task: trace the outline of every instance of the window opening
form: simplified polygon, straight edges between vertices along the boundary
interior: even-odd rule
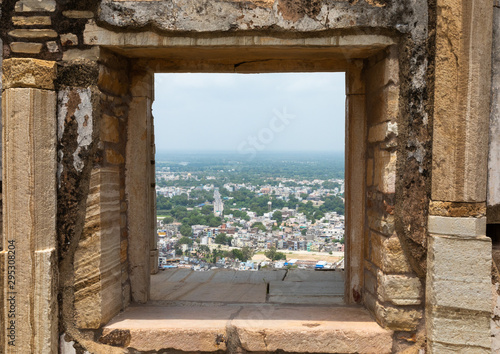
[[[159,272],[151,277],[151,302],[197,302],[304,304],[342,304],[344,292],[344,214],[345,82],[344,73],[283,73],[279,74],[155,74],[155,101],[153,108],[156,151],[156,199]]]

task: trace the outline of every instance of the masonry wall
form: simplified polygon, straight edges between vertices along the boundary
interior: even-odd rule
[[[76,321],[79,328],[98,329],[120,311],[127,307],[130,301],[130,287],[128,273],[127,204],[125,200],[125,163],[126,129],[129,106],[129,80],[127,75],[128,61],[108,52],[104,52],[100,55],[98,88],[100,92],[100,111],[93,113],[99,115],[98,124],[94,127],[98,132],[98,138],[93,142],[97,147],[90,176],[89,194],[87,198],[85,224],[74,259],[75,275],[75,299]]]
[[[129,60],[107,50],[146,58],[180,45],[200,46],[210,41],[237,46],[261,46],[263,52],[301,38],[303,46],[313,47],[331,37],[330,47],[357,45],[370,47],[367,34],[384,34],[395,42],[381,53],[375,48],[363,62],[362,91],[349,93],[350,109],[356,109],[355,102],[365,101],[366,123],[362,130],[367,148],[358,152],[366,168],[364,199],[364,263],[354,288],[345,289],[350,301],[364,303],[381,325],[394,330],[394,351],[426,348],[430,353],[473,349],[478,352],[491,352],[491,325],[497,326],[491,295],[500,278],[492,262],[490,239],[486,237],[486,214],[489,223],[498,223],[496,196],[496,109],[492,109],[489,149],[487,137],[490,89],[491,23],[494,5],[486,0],[389,1],[273,2],[206,2],[196,6],[190,2],[101,1],[5,0],[1,2],[0,36],[3,47],[2,83],[3,167],[3,304],[7,295],[6,273],[8,241],[18,241],[19,267],[19,316],[34,319],[18,324],[18,340],[25,352],[58,352],[59,334],[63,344],[71,340],[80,351],[113,353],[117,349],[94,342],[100,326],[132,301],[148,301],[148,279],[155,263],[154,237],[137,237],[139,229],[154,231],[153,208],[154,191],[151,101],[153,92],[134,88],[151,87],[153,68],[141,67],[149,77],[147,86],[135,86]],[[220,63],[214,58],[209,64],[192,60],[193,68],[206,71],[234,71],[244,68],[258,72],[261,62]],[[2,312],[2,352],[16,352],[7,346],[6,315]],[[132,166],[137,162],[145,182],[137,184]],[[162,67],[178,71],[179,62],[170,61]],[[493,99],[496,103],[496,69],[493,65]],[[351,47],[352,57],[336,56],[337,60],[357,59]],[[130,160],[137,146],[141,146],[137,156]],[[322,67],[300,63],[306,69]],[[132,134],[131,127],[145,136]]]
[[[396,331],[416,331],[423,314],[422,310],[423,296],[421,281],[413,271],[401,244],[400,236],[395,228],[395,211],[396,166],[397,160],[405,157],[398,154],[397,146],[402,143],[398,135],[399,115],[399,64],[397,47],[393,46],[382,53],[366,61],[364,73],[366,82],[367,142],[366,212],[365,249],[365,303],[380,324]]]

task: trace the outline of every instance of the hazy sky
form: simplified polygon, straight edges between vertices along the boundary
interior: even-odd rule
[[[288,73],[284,74],[155,74],[155,101],[153,107],[155,122],[156,147],[159,152],[178,150],[211,150],[247,153],[262,151],[340,151],[344,149],[345,113],[345,84],[344,73]]]

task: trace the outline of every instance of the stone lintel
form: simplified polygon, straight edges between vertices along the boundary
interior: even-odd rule
[[[428,232],[431,234],[447,235],[465,237],[473,237],[484,236],[486,233],[486,217],[447,217],[431,215],[428,218]]]
[[[369,49],[374,49],[374,53],[379,50],[397,44],[397,39],[385,35],[377,34],[338,35],[316,38],[281,38],[270,36],[261,36],[257,35],[243,36],[209,37],[165,36],[152,31],[130,32],[115,32],[99,26],[91,19],[85,27],[84,36],[84,45],[118,46],[137,47],[149,47],[153,48],[175,46],[243,46],[247,47],[254,46],[265,46],[270,47],[278,45],[284,47],[291,46],[310,46],[341,47],[345,51],[346,48],[358,49],[362,47]]]
[[[54,81],[56,77],[56,62],[36,59],[24,58],[13,58],[3,60],[3,70],[2,74],[3,84],[3,89],[14,88],[36,88],[52,90],[54,89]]]

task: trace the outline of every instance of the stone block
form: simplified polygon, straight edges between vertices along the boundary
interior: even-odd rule
[[[55,11],[56,7],[56,0],[18,0],[15,5],[15,12],[51,12]]]
[[[150,72],[140,71],[133,71],[131,77],[131,95],[135,97],[147,97],[154,100],[154,73]]]
[[[379,61],[367,70],[366,78],[367,92],[376,92],[390,85],[395,86],[399,85],[399,61],[397,48],[394,45],[387,50],[387,57]]]
[[[243,350],[250,352],[320,353],[375,353],[380,354],[391,353],[392,343],[392,331],[382,328],[372,320],[366,310],[360,308],[338,307],[304,307],[300,309],[289,307],[279,307],[275,308],[263,305],[259,307],[245,307],[238,314],[231,324],[236,331]]]
[[[100,71],[98,85],[100,89],[108,93],[119,96],[123,96],[129,92],[129,80],[127,72],[123,70],[117,70],[111,69],[103,65],[100,65]]]
[[[385,211],[378,210],[372,209],[368,209],[367,215],[368,219],[368,225],[370,229],[376,231],[380,233],[388,236],[393,234],[395,226],[394,221],[394,215],[386,214]]]
[[[428,341],[427,344],[428,344],[427,348],[429,354],[491,354],[492,352],[491,350],[483,347],[479,347],[470,345],[460,348],[452,344],[445,344],[437,342]]]
[[[100,48],[96,46],[89,49],[70,49],[66,50],[63,54],[63,61],[69,61],[85,59],[94,61],[99,59],[100,53]]]
[[[446,217],[430,215],[428,218],[428,232],[432,234],[436,234],[466,237],[471,237],[484,236],[486,233],[486,224],[487,222],[486,217],[473,218],[475,217]]]
[[[78,36],[72,33],[67,33],[65,34],[61,34],[60,36],[61,44],[64,46],[73,46],[78,45]]]
[[[398,135],[398,127],[396,122],[383,122],[370,127],[368,135],[368,142],[371,143],[381,142],[385,141],[389,137]]]
[[[56,41],[50,41],[46,43],[47,49],[50,53],[54,53],[59,52],[59,47]]]
[[[16,87],[28,87],[54,90],[54,80],[56,76],[56,67],[55,62],[35,59],[23,58],[16,58],[14,59],[7,59],[3,61],[3,75],[2,79],[3,83],[3,89],[6,89]]]
[[[361,60],[357,61],[353,61],[352,66],[346,73],[346,95],[351,95],[355,94],[357,95],[361,94],[365,94],[365,81],[362,75],[362,70],[363,64]]]
[[[452,217],[474,217],[476,218],[485,216],[487,212],[486,203],[482,202],[474,203],[460,202],[456,202],[434,201],[431,200],[429,203],[429,215]]]
[[[116,165],[123,164],[125,161],[123,155],[118,152],[112,149],[106,149],[105,153],[106,159],[107,162],[111,164]]]
[[[136,97],[131,102],[127,133],[126,160],[126,191],[129,221],[128,225],[129,239],[129,261],[131,266],[130,277],[133,301],[141,303],[147,302],[149,295],[150,269],[150,235],[144,231],[150,229],[152,215],[150,209],[150,185],[143,182],[148,180],[150,161],[148,154],[149,148],[151,144],[148,138],[150,134],[151,110],[151,100],[143,97]]]
[[[35,251],[35,278],[37,281],[34,286],[33,292],[34,296],[34,327],[37,328],[34,337],[34,352],[41,353],[52,353],[56,352],[58,340],[58,323],[59,317],[57,295],[58,288],[57,275],[58,266],[56,252],[55,248]]]
[[[48,16],[12,16],[12,21],[15,26],[51,26],[52,22],[51,23],[51,18]]]
[[[377,319],[383,326],[392,330],[403,331],[415,331],[419,323],[423,316],[423,310],[414,308],[406,307],[392,306],[387,304],[383,304],[376,300],[375,307],[375,316]]]
[[[58,36],[57,32],[51,29],[16,29],[9,32],[9,35],[16,38],[39,39],[53,39],[58,37]]]
[[[491,291],[491,274],[492,260],[491,239],[487,237],[472,239],[457,237],[429,235],[428,252],[426,295],[427,306],[433,306],[446,307],[471,311],[487,312],[491,311],[492,296]]]
[[[395,305],[419,305],[422,300],[422,286],[420,280],[416,276],[384,274],[383,272],[379,271],[377,275],[378,291],[379,300],[382,302],[389,302]]]
[[[38,43],[16,42],[11,42],[10,45],[11,51],[15,53],[37,54],[40,53],[41,49],[42,49],[43,45],[42,43]]]
[[[271,271],[264,273],[260,271],[256,274],[252,276],[252,272],[248,275],[252,278],[258,279],[261,283],[264,279],[271,280],[282,280],[285,282],[318,282],[316,281],[325,282],[344,282],[344,273],[336,271],[328,272],[312,272],[308,270],[295,269],[291,269],[286,272],[282,271]],[[238,274],[243,272],[236,272],[237,277],[242,277]],[[270,279],[269,276],[271,276],[275,279]],[[283,280],[283,275],[285,277]]]
[[[118,118],[103,114],[102,118],[101,133],[101,140],[107,142],[117,143],[120,141],[119,128],[119,122]]]
[[[367,106],[371,108],[367,112],[367,119],[369,124],[372,125],[388,121],[397,121],[399,113],[399,88],[394,86],[389,86],[377,91],[371,92],[366,94]]]
[[[119,171],[118,167],[108,168],[94,169],[91,174],[89,195],[87,199],[86,219],[82,238],[75,253],[75,320],[79,328],[96,329],[108,321],[122,309],[121,263],[121,257],[119,195]]]
[[[10,88],[3,91],[2,108],[2,120],[4,129],[3,150],[3,160],[10,162],[4,165],[3,216],[8,222],[3,222],[3,235],[8,235],[4,245],[7,246],[7,240],[14,243],[16,260],[15,266],[16,278],[13,288],[3,288],[3,308],[8,308],[6,302],[11,292],[15,293],[16,301],[16,347],[6,347],[5,353],[33,353],[38,352],[57,353],[58,342],[57,333],[58,318],[57,305],[57,264],[55,249],[57,243],[56,224],[56,207],[57,203],[56,180],[56,97],[55,91],[27,88]]]
[[[399,239],[395,234],[390,237],[386,237],[375,232],[370,232],[371,260],[373,263],[385,273],[411,273],[411,268],[402,248]]]
[[[489,313],[479,313],[463,312],[456,309],[434,309],[427,309],[426,322],[428,338],[429,342],[434,343],[438,342],[444,345],[454,346],[457,351],[460,347],[467,348],[479,347],[477,349],[491,351],[491,336],[490,331],[491,317]]]
[[[384,150],[379,149],[375,149],[374,154],[374,179],[373,184],[378,187],[376,188],[380,191],[384,193],[395,193],[396,168],[397,156],[396,152],[391,152]]]
[[[94,17],[94,13],[91,11],[86,11],[70,10],[66,10],[68,11],[63,11],[63,15],[66,17],[76,19],[89,19]]]
[[[292,295],[293,296],[320,296],[341,295],[344,291],[344,283],[340,281],[332,282],[320,281],[312,282],[314,281],[298,282],[284,282],[280,280],[278,281],[271,281],[269,284],[269,295],[274,296]]]
[[[440,14],[437,18],[434,105],[432,160],[432,199],[437,200],[461,202],[480,202],[486,200],[487,182],[487,169],[488,141],[491,88],[492,10],[490,1],[482,1],[471,3],[463,2],[464,6],[455,0],[441,0],[436,11]]]

